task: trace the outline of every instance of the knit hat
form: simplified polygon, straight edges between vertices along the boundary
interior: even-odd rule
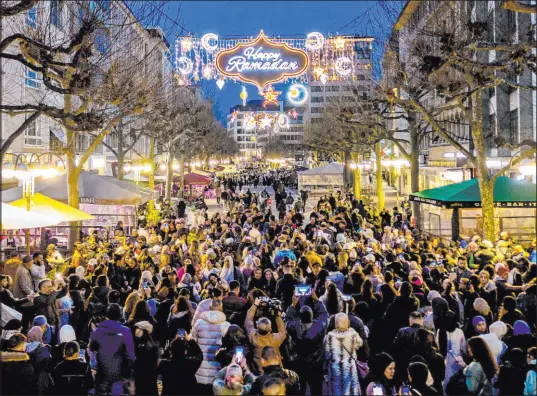
[[[475,328],[479,323],[483,322],[487,323],[486,322],[485,318],[483,316],[477,315],[479,316],[475,316],[472,320],[472,324]]]
[[[517,320],[514,324],[514,328],[513,335],[531,334],[531,332],[530,328],[526,322],[521,320]]]
[[[503,276],[504,274],[509,272],[509,269],[504,266],[500,266],[497,270],[497,274],[500,276]]]
[[[153,325],[151,324],[147,321],[140,321],[135,324],[135,327],[145,330],[150,334],[153,332]]]

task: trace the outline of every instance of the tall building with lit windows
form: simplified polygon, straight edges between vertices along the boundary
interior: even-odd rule
[[[322,110],[333,98],[350,97],[357,94],[367,97],[373,85],[372,45],[373,37],[347,36],[340,36],[333,41],[339,41],[340,45],[345,49],[345,53],[352,54],[351,65],[346,66],[351,75],[341,78],[336,65],[337,61],[327,61],[323,71],[326,73],[326,78],[319,78],[314,67],[308,70],[308,90],[309,96],[308,103],[304,115],[304,123],[317,123],[321,116]],[[337,60],[338,53],[339,49],[335,46],[326,46],[319,56],[328,60]]]

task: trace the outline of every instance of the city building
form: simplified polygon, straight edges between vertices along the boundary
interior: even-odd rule
[[[160,84],[160,91],[165,95],[172,76],[172,66],[170,58],[170,47],[161,28],[157,27],[145,28],[136,18],[126,3],[120,1],[110,3],[108,18],[116,18],[117,24],[111,27],[108,35],[100,33],[95,42],[95,56],[109,55],[109,62],[126,60],[130,62],[138,62],[145,75],[151,75],[151,84]],[[67,43],[80,26],[80,19],[73,17],[84,12],[79,2],[68,2],[52,0],[39,2],[29,11],[12,17],[3,26],[3,35],[7,36],[26,30],[48,29],[50,36],[60,43]],[[63,96],[55,93],[46,87],[40,74],[24,66],[20,62],[2,59],[2,103],[6,105],[19,105],[23,103],[63,106]],[[29,161],[33,154],[52,152],[61,154],[62,147],[67,144],[67,140],[64,127],[47,116],[41,115],[27,126],[23,133],[14,139],[7,152],[26,156]],[[133,161],[148,154],[149,146],[149,139],[139,133],[143,130],[143,123],[139,117],[134,116],[123,120],[105,139],[104,143],[113,148],[118,149],[118,134],[122,135],[124,145],[128,147],[134,139],[138,139],[126,157]],[[96,148],[84,165],[84,169],[96,171],[102,174],[112,175],[112,164],[118,160],[102,142]],[[18,129],[27,116],[22,115],[12,116],[6,113],[1,113],[2,143]],[[90,147],[93,137],[85,133],[79,133],[76,142],[76,152],[79,159]],[[118,22],[122,20],[129,22],[124,24]],[[14,52],[16,44],[12,44]]]
[[[468,29],[470,22],[487,22],[487,34],[490,42],[505,42],[516,43],[527,39],[526,32],[529,24],[535,24],[535,14],[519,13],[505,9],[502,1],[408,1],[393,28],[389,48],[383,61],[383,72],[384,84],[391,85],[390,62],[395,61],[402,65],[414,64],[411,49],[419,42],[425,42],[431,54],[439,47],[438,40],[431,35],[428,39],[422,32],[441,28]],[[503,84],[483,92],[483,128],[487,135],[487,164],[492,173],[509,163],[517,150],[495,147],[494,141],[499,135],[514,146],[526,140],[536,141],[536,91],[520,89]],[[469,179],[475,176],[475,171],[462,154],[441,136],[431,131],[431,134],[424,134],[419,143],[420,177],[420,189],[432,188]],[[441,119],[445,128],[469,151],[474,150],[469,123],[459,109],[449,108],[444,98],[435,93],[424,97],[423,101],[441,110]],[[513,167],[506,175],[535,182],[535,161],[528,160],[518,166]],[[398,185],[402,194],[411,193],[410,178],[410,170],[404,166],[400,173]],[[535,85],[536,75],[526,70],[521,76],[512,75],[512,79],[520,84]],[[408,126],[403,118],[390,123],[392,129],[404,130]],[[494,50],[479,56],[488,56],[488,61],[494,61]],[[396,137],[409,140],[408,133],[398,133]],[[397,156],[397,148],[393,146],[390,150]],[[409,75],[414,71],[408,69]]]

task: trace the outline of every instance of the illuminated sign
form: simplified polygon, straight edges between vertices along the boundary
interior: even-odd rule
[[[221,51],[217,53],[215,64],[219,72],[224,75],[230,77],[235,77],[244,82],[255,84],[261,90],[268,84],[280,81],[288,77],[294,77],[302,74],[307,70],[309,61],[305,51],[289,47],[286,43],[281,43],[270,41],[261,30],[259,35],[254,41],[238,44],[230,49]]]

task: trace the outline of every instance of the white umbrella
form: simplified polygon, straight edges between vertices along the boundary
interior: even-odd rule
[[[50,226],[58,224],[58,220],[51,217],[22,209],[8,204],[2,203],[1,210],[1,225],[4,230],[19,229],[24,229],[44,227]]]

